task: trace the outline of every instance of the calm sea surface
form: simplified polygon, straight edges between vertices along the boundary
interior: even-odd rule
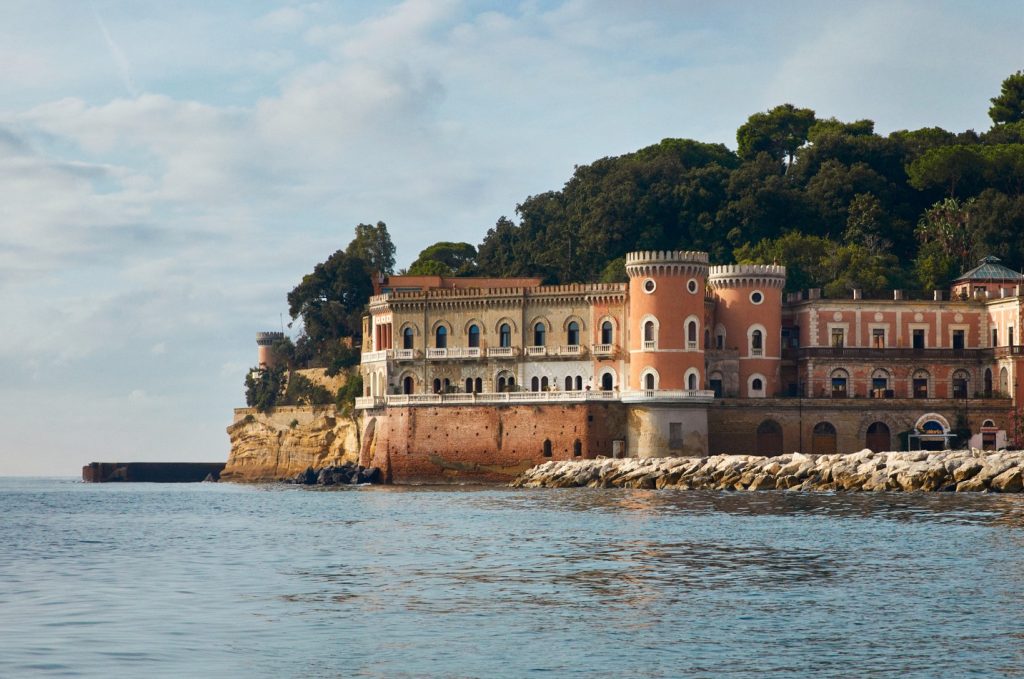
[[[1024,497],[909,494],[830,494],[374,487],[329,491],[280,486],[111,484],[93,485],[55,479],[0,479],[0,677],[51,676],[206,677],[511,677],[866,676],[889,677],[1024,676]]]

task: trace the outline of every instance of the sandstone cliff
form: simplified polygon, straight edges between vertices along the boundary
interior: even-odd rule
[[[231,448],[227,464],[221,475],[221,480],[249,482],[282,480],[292,477],[310,467],[317,469],[357,462],[359,452],[358,427],[355,422],[337,412],[333,406],[290,406],[276,408],[270,413],[264,414],[250,408],[235,409],[234,421],[227,429],[230,438]]]

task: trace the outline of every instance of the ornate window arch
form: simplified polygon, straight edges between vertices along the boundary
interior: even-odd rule
[[[600,318],[597,325],[599,336],[599,344],[615,344],[615,338],[619,331],[619,324],[618,319],[610,315],[605,315]]]
[[[640,388],[643,390],[655,390],[659,388],[660,382],[660,376],[657,370],[651,367],[647,367],[640,373]]]
[[[753,373],[748,377],[747,384],[747,396],[750,398],[763,398],[766,396],[767,386],[766,378],[761,373]]]
[[[602,390],[614,390],[618,383],[616,371],[611,368],[603,368],[599,375],[599,385]]]
[[[493,329],[495,333],[500,333],[500,329],[503,324],[508,324],[511,331],[514,334],[518,332],[517,324],[516,324],[515,320],[509,317],[502,317],[494,324]]]
[[[640,320],[641,335],[644,349],[656,349],[658,344],[658,340],[660,329],[660,324],[657,318],[651,314],[647,314]]]
[[[836,398],[845,398],[849,396],[853,393],[852,384],[850,384],[850,375],[848,371],[842,368],[836,368],[831,371],[830,376],[831,397]]]
[[[701,320],[695,315],[690,315],[684,320],[683,329],[684,327],[685,346],[687,350],[694,351],[699,350],[699,344],[701,333]]]
[[[752,324],[747,328],[748,344],[748,356],[753,357],[761,357],[765,356],[765,347],[767,338],[767,334],[763,325],[759,324]]]
[[[683,379],[684,388],[688,390],[698,390],[702,388],[702,385],[700,371],[696,368],[690,367],[684,374],[684,381]]]

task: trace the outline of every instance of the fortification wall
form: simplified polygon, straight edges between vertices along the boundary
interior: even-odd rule
[[[387,481],[395,483],[482,482],[507,482],[530,467],[548,460],[566,460],[575,458],[577,440],[579,458],[613,455],[613,440],[626,438],[625,407],[619,403],[587,403],[582,404],[550,405],[391,407],[385,411],[369,412],[364,416],[360,465],[381,467]],[[550,456],[545,456],[545,440],[550,441]]]

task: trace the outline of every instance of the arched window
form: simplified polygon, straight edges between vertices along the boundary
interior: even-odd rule
[[[718,371],[715,371],[709,374],[709,387],[714,393],[716,398],[722,398],[724,393],[724,382],[722,373]]]
[[[414,330],[410,327],[406,327],[403,331],[403,349],[409,350],[413,349],[414,345]]]
[[[501,347],[511,347],[511,328],[509,324],[505,323],[500,326],[499,333],[499,343]]]
[[[606,320],[602,323],[601,330],[601,336],[600,343],[607,345],[612,344],[614,340],[613,325],[611,321]]]
[[[483,393],[483,385],[482,378],[477,377],[474,382],[474,393]]]
[[[547,376],[545,376],[541,378],[541,391],[545,391],[545,392],[549,390],[549,380]]]
[[[465,383],[465,393],[473,393],[473,378],[466,378]]]
[[[469,327],[468,334],[468,346],[472,348],[478,348],[480,345],[480,328],[474,324]]]
[[[437,394],[441,392],[442,383],[441,383],[440,379],[435,378],[433,381],[433,393]]]
[[[766,396],[766,379],[762,374],[756,373],[748,377],[747,386],[747,396],[753,398],[762,398]]]
[[[516,382],[514,377],[510,376],[508,379],[507,388],[508,386],[508,391],[515,391],[515,388]]]
[[[687,349],[698,349],[698,324],[696,320],[692,320],[686,323]]]
[[[411,376],[406,376],[403,380],[403,393],[408,395],[414,393],[414,378]]]
[[[552,445],[550,439],[545,439],[543,443],[543,455],[546,457],[552,457]]]
[[[918,370],[913,373],[912,380],[912,397],[924,399],[929,398],[929,373],[924,370]]]
[[[649,320],[644,323],[643,330],[644,342],[655,342],[656,338],[655,325],[653,321]]]
[[[647,373],[644,377],[644,389],[649,390],[654,390],[655,388],[656,381],[655,377],[653,373]]]
[[[546,329],[543,322],[537,322],[534,327],[534,346],[545,346],[545,335]]]
[[[583,383],[582,376],[576,376],[575,381],[575,388],[578,392],[583,390]]]
[[[873,398],[890,398],[894,396],[889,382],[890,376],[887,370],[881,369],[877,369],[872,372],[871,383],[871,391],[870,396]]]
[[[564,381],[565,387],[565,391],[572,391],[573,387],[573,381],[571,376],[566,376]]]
[[[538,377],[534,376],[531,380],[531,390],[535,392],[540,391],[540,381]]]
[[[573,457],[580,457],[582,454],[582,444],[580,440],[576,439],[573,445]]]
[[[1000,368],[999,379],[999,383],[1001,395],[1005,397],[1009,394],[1009,388],[1008,371],[1006,367]]]
[[[440,349],[447,348],[447,329],[444,325],[437,327],[435,334],[435,347]]]
[[[968,372],[964,370],[956,370],[952,376],[952,397],[955,399],[964,399],[968,398],[970,377]]]
[[[610,373],[604,373],[601,378],[601,389],[605,391],[609,391],[613,390],[614,386],[614,376]]]
[[[986,369],[984,376],[984,394],[986,398],[991,397],[993,388],[993,384],[992,373],[991,369]]]
[[[451,383],[449,379],[445,378],[442,383],[443,393],[451,393],[452,391]]]
[[[576,321],[572,321],[568,324],[567,333],[567,344],[572,346],[579,345],[579,325]]]
[[[763,381],[759,378],[754,378],[751,384],[753,391],[762,391],[764,387]]]
[[[506,378],[503,376],[499,376],[497,382],[497,389],[498,393],[506,391]]]
[[[694,372],[688,375],[687,382],[687,389],[692,390],[696,390],[698,387],[697,380],[697,376]]]
[[[763,342],[764,340],[762,331],[760,329],[756,329],[751,332],[750,339],[750,355],[758,357],[763,356],[764,351]]]
[[[720,324],[716,326],[715,335],[715,349],[722,350],[725,348],[726,332],[726,328]]]
[[[837,369],[831,372],[831,398],[845,398],[850,395],[848,386],[849,376],[846,370],[841,369]]]

